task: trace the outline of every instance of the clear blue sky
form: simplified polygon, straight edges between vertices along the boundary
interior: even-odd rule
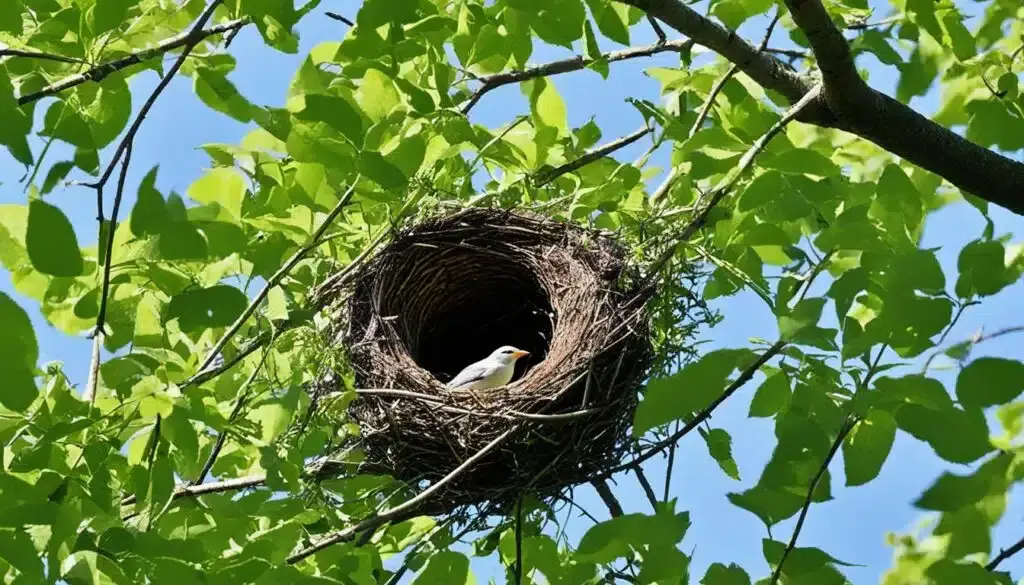
[[[775,444],[771,421],[745,417],[758,377],[713,416],[712,426],[730,431],[742,479],[739,483],[724,476],[697,435],[688,437],[679,448],[672,484],[681,509],[690,509],[693,525],[681,549],[695,552],[691,573],[696,583],[710,562],[735,562],[746,568],[754,580],[768,575],[760,544],[766,530],[753,515],[730,505],[725,496],[752,486]],[[885,543],[885,532],[907,530],[922,516],[909,505],[947,467],[926,446],[901,433],[878,479],[865,487],[843,489],[842,461],[838,457],[832,464],[834,500],[811,508],[799,545],[820,547],[840,559],[863,566],[844,570],[855,584],[877,583],[882,572],[891,565],[892,552]],[[249,129],[205,107],[192,93],[189,79],[177,79],[171,84],[146,121],[135,145],[124,210],[134,203],[134,188],[153,165],[160,165],[158,188],[182,192],[211,164],[199,145],[214,142],[235,144]],[[579,126],[594,116],[607,141],[634,131],[643,122],[634,109],[623,101],[628,96],[657,100],[659,84],[642,73],[651,66],[674,66],[675,55],[667,55],[613,64],[608,81],[589,70],[552,78],[568,107],[570,125]],[[297,65],[312,46],[323,41],[340,40],[348,27],[322,15],[326,9],[355,17],[357,0],[327,0],[300,25],[300,53],[289,56],[267,49],[251,26],[238,35],[231,48],[239,67],[230,77],[245,96],[255,103],[280,106]],[[705,335],[710,348],[745,346],[749,337],[777,338],[775,320],[755,294],[743,293],[714,301],[727,320]],[[940,248],[939,256],[951,284],[956,277],[956,257],[964,244],[980,235],[984,225],[981,215],[965,204],[956,204],[929,218],[923,246]],[[14,292],[8,274],[0,275],[0,289],[11,295],[31,314],[41,348],[41,361],[61,360],[72,379],[84,387],[90,344],[85,338],[68,338],[44,322],[36,303]],[[948,339],[960,341],[983,326],[988,330],[1024,323],[1024,283],[1018,283],[966,313]],[[94,198],[91,190],[73,187],[59,189],[46,197],[69,215],[84,246],[95,242]],[[515,85],[489,93],[473,111],[473,121],[495,128],[528,111],[527,103]],[[0,152],[0,203],[25,202],[23,170],[5,151]],[[1023,506],[1017,493],[993,539],[997,549],[1021,538]],[[632,475],[622,475],[615,489],[627,511],[650,511]],[[1024,341],[1010,337],[986,343],[975,354],[1024,358]],[[873,87],[892,93],[898,71],[865,59]],[[1024,219],[995,209],[996,234],[1012,233],[1016,242],[1024,236]],[[151,71],[132,80],[135,112],[158,80]],[[580,504],[602,519],[608,515],[604,507],[589,488],[577,489]],[[530,61],[538,63],[566,56],[563,50],[537,46]],[[766,21],[760,18],[740,30],[752,43],[760,39]],[[656,457],[645,468],[657,487],[663,482],[664,462]],[[590,524],[585,518],[570,521],[569,538],[576,543]],[[912,104],[926,114],[934,110],[938,99],[934,91]],[[632,38],[635,46],[655,41],[647,26],[638,26]],[[492,562],[474,562],[478,582],[485,582],[494,569]],[[49,164],[69,157],[69,149],[55,144],[48,155]],[[774,528],[774,539],[787,541],[793,525],[793,519]],[[1003,565],[1019,578],[1024,572],[1024,559],[1016,558]],[[629,161],[649,146],[643,141],[618,155]],[[982,6],[964,2],[965,14],[981,14]],[[668,154],[662,149],[653,161],[664,166]],[[821,295],[829,282],[822,278],[814,289]],[[779,31],[773,46],[789,46]],[[938,376],[949,386],[956,373]],[[48,101],[36,107],[40,121]],[[31,145],[38,155],[43,143]],[[110,150],[100,160],[109,160]]]

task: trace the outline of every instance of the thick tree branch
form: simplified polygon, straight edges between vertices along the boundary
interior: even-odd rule
[[[817,486],[827,471],[832,460],[848,434],[857,422],[856,417],[850,417],[843,424],[826,457],[809,486],[805,500],[789,542],[784,550],[780,559],[774,570],[770,580],[770,585],[775,585],[780,577],[785,561],[795,546],[813,499]]]
[[[571,58],[555,61],[518,71],[503,72],[478,79],[482,84],[470,97],[461,110],[463,114],[467,114],[485,94],[499,87],[541,77],[545,77],[583,69],[596,60],[580,56],[576,56]],[[661,42],[646,46],[626,49],[602,54],[600,58],[610,62],[650,56],[664,52],[683,52],[693,46],[693,40],[674,40]]]
[[[165,40],[151,48],[138,51],[117,59],[94,66],[84,72],[66,77],[37,91],[17,98],[20,106],[57,94],[70,88],[91,81],[100,81],[111,73],[135,65],[140,64],[154,57],[182,47],[188,47],[189,51],[200,42],[211,36],[236,31],[250,23],[249,19],[243,18],[203,29],[190,30]],[[64,57],[72,63],[79,61]],[[34,56],[42,58],[41,54]]]
[[[1024,164],[975,144],[890,97],[870,88],[853,69],[848,46],[821,6],[820,0],[785,0],[795,21],[809,38],[823,76],[825,88],[820,98],[800,115],[800,121],[843,130],[859,136],[900,157],[943,178],[959,189],[1024,216]],[[790,70],[776,57],[766,52],[762,53],[735,34],[689,7],[680,0],[617,0],[641,9],[702,45],[722,55],[764,88],[779,92],[792,103],[798,102],[813,86],[813,81]]]

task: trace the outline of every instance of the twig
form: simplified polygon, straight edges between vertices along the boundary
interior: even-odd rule
[[[641,486],[653,509],[657,510],[658,506],[658,500],[652,486],[646,477],[641,467],[638,466],[633,468],[634,471]]]
[[[228,418],[228,426],[232,423],[240,413],[248,397],[250,387],[263,367],[270,352],[270,348],[267,348],[262,354],[258,364],[254,368],[249,377],[245,380],[240,388],[235,404]],[[202,484],[210,472],[225,444],[230,431],[226,427],[218,436],[217,440],[211,452],[195,480],[190,483],[193,485]]]
[[[674,467],[677,444],[675,442],[669,446],[668,458],[665,475],[663,490],[663,496],[662,500],[667,502],[669,499],[671,488],[672,473]],[[679,431],[678,421],[675,425],[675,432]],[[639,469],[639,467],[635,467],[634,469]]]
[[[357,26],[354,22],[347,18],[337,13],[331,11],[327,11],[323,14],[328,17],[335,20],[339,21],[351,27]]]
[[[621,505],[612,492],[605,479],[595,479],[590,482],[600,497],[607,507],[612,517],[621,517],[624,513]]]
[[[514,120],[504,129],[485,144],[477,153],[475,157],[468,166],[468,175],[472,176],[477,163],[481,160],[485,152],[496,143],[501,140],[521,123],[527,120],[530,116],[521,115]]]
[[[891,17],[871,22],[866,21],[856,22],[846,25],[846,30],[862,30],[875,27],[884,26],[897,23],[905,19],[905,15],[896,15]]]
[[[0,58],[11,56],[55,61],[74,64],[80,64],[85,62],[81,59],[27,49],[3,48],[0,51]]]
[[[665,32],[651,15],[646,15],[646,19],[652,28],[655,34],[661,43],[667,42],[667,37]]]
[[[1024,550],[1024,538],[1022,538],[1008,548],[1002,549],[998,555],[984,567],[989,571],[993,571],[1004,561],[1008,559],[1022,550]]]
[[[322,236],[334,220],[348,204],[352,197],[360,177],[357,175],[334,207],[313,234],[309,242],[301,248],[279,269],[267,280],[264,286],[252,301],[214,345],[200,366],[198,371],[204,371],[210,366],[227,343],[240,329],[267,296],[270,290],[280,282],[307,254],[320,245]]]
[[[779,55],[795,59],[799,58],[806,59],[811,57],[810,53],[798,50],[777,48],[765,48],[764,51],[772,54]]]
[[[17,98],[19,105],[24,105],[61,92],[89,81],[100,81],[111,73],[141,63],[154,57],[181,47],[187,47],[186,54],[200,42],[211,36],[240,29],[251,22],[247,17],[231,21],[204,29],[193,27],[193,29],[162,41],[152,48],[141,50],[111,61],[97,65],[84,72],[66,77],[37,91]],[[210,16],[206,15],[206,19],[200,18],[203,25]],[[169,72],[164,78],[173,75]],[[78,62],[76,59],[69,62]]]
[[[749,366],[712,403],[696,414],[694,418],[667,438],[657,442],[641,454],[630,460],[600,475],[603,479],[621,471],[636,467],[656,454],[676,443],[709,417],[713,411],[750,380],[759,369],[782,350],[787,343],[780,340],[767,349],[754,363]]]
[[[447,401],[440,397],[416,392],[398,389],[385,389],[356,389],[355,393],[366,395],[380,395],[411,399],[442,405],[442,409],[477,416],[485,416],[509,419],[518,418],[541,421],[556,421],[573,419],[598,413],[602,410],[598,408],[585,409],[566,413],[550,414],[528,413],[510,409],[504,412],[484,412],[477,410],[471,410],[449,405]]]
[[[92,333],[93,341],[89,374],[83,400],[93,404],[98,389],[100,362],[100,346],[103,341],[106,316],[109,301],[110,289],[110,279],[112,267],[112,257],[118,217],[132,152],[132,146],[130,142],[125,150],[111,214],[104,253],[99,307],[94,328]],[[96,186],[97,198],[97,217],[99,224],[99,237],[103,236],[102,232],[104,223],[103,210],[103,185]]]
[[[715,82],[710,91],[688,133],[687,139],[692,139],[701,128],[709,115],[718,95],[731,78],[739,71],[739,65],[733,63],[724,75]],[[651,196],[652,204],[657,204],[663,199],[678,178],[679,170],[674,167],[663,182],[659,185]],[[777,24],[783,13],[780,8],[768,26],[765,34],[758,48],[758,52],[764,51]]]
[[[460,110],[465,116],[485,94],[499,87],[536,78],[550,76],[583,69],[590,64],[598,60],[604,60],[610,63],[623,60],[650,56],[664,52],[682,52],[689,49],[694,43],[689,40],[674,40],[641,47],[632,48],[606,53],[592,59],[581,56],[574,57],[527,68],[523,70],[505,72],[479,78],[482,84],[470,97],[466,103]]]
[[[547,172],[534,176],[534,187],[541,187],[568,173],[575,171],[620,149],[632,144],[653,131],[650,127],[645,126],[628,135],[591,150],[579,157]]]
[[[447,475],[431,485],[421,493],[403,503],[371,516],[352,526],[337,532],[290,556],[285,560],[289,564],[294,564],[334,544],[349,540],[359,533],[364,531],[373,529],[385,523],[398,518],[405,514],[411,514],[433,494],[473,465],[485,455],[496,448],[517,430],[517,426],[505,431],[471,456]]]
[[[848,434],[859,419],[851,416],[845,421],[831,447],[824,461],[810,484],[805,500],[789,542],[782,555],[770,579],[770,585],[775,585],[778,581],[785,562],[791,551],[795,548],[797,540],[813,500],[814,493],[818,484],[828,469],[830,463]]]
[[[674,256],[676,246],[680,243],[688,241],[691,236],[704,226],[711,212],[717,205],[732,189],[739,180],[751,166],[757,155],[767,147],[768,143],[806,107],[817,99],[822,86],[819,84],[809,91],[783,115],[781,119],[775,124],[751,146],[741,158],[737,166],[720,181],[712,191],[710,200],[697,215],[682,231],[674,241],[653,264],[644,280],[649,281]]]
[[[927,359],[921,371],[923,373],[927,371],[933,360],[941,354],[949,351],[955,347],[966,344],[970,347],[989,340],[1003,336],[1016,333],[1024,332],[1024,326],[1010,326],[986,335],[976,334],[966,341],[951,345],[932,353]]]

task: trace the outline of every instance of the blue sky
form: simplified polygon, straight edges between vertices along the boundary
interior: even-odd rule
[[[726,478],[697,436],[689,436],[679,447],[673,478],[673,495],[679,499],[678,509],[690,509],[693,525],[681,549],[696,552],[691,573],[697,581],[711,562],[739,563],[755,580],[768,574],[760,549],[765,527],[753,515],[730,505],[725,495],[751,487],[774,446],[771,420],[747,419],[746,413],[759,376],[714,415],[711,424],[730,431],[742,481]],[[887,531],[905,532],[922,516],[909,505],[947,467],[926,446],[901,433],[879,477],[868,486],[844,489],[841,458],[832,463],[834,500],[811,508],[798,544],[819,547],[845,561],[863,566],[844,570],[855,584],[877,583],[893,556],[884,538]],[[132,208],[135,187],[153,165],[161,166],[157,185],[163,193],[173,190],[182,193],[211,163],[199,146],[207,142],[236,143],[249,129],[205,107],[193,94],[188,79],[175,79],[149,115],[135,144],[123,211]],[[624,101],[628,96],[657,100],[659,85],[642,73],[649,66],[675,66],[676,56],[665,55],[613,64],[608,80],[589,70],[551,78],[568,106],[570,126],[580,126],[593,116],[604,133],[603,142],[630,133],[643,123],[638,113]],[[354,0],[327,0],[300,25],[300,52],[288,56],[266,48],[254,28],[243,29],[230,48],[239,65],[230,78],[252,102],[281,106],[292,75],[308,50],[318,42],[340,40],[348,27],[322,15],[326,9],[354,17],[359,4]],[[747,346],[749,337],[777,338],[775,319],[753,293],[742,293],[714,301],[727,320],[705,335],[709,348]],[[955,204],[929,218],[922,246],[937,247],[950,284],[956,277],[956,258],[962,246],[980,235],[985,223],[977,212],[965,204]],[[84,386],[90,350],[89,340],[65,336],[44,322],[35,303],[13,291],[8,274],[0,275],[0,289],[14,297],[31,315],[40,343],[41,361],[60,360],[73,380]],[[1004,326],[1024,324],[1024,283],[1019,282],[979,306],[969,309],[949,336],[949,341],[963,340],[983,326],[990,331]],[[96,242],[93,191],[79,187],[57,188],[46,200],[61,207],[71,219],[83,246]],[[489,92],[473,110],[472,121],[496,128],[529,111],[517,85]],[[5,151],[0,152],[0,203],[25,203],[23,170]],[[1018,540],[1024,506],[1019,500],[1011,503],[993,538],[996,548]],[[626,511],[649,512],[648,504],[632,475],[622,475],[615,489]],[[975,354],[1023,358],[1021,338],[1005,337],[981,345]],[[871,59],[859,63],[870,70],[873,87],[892,93],[898,72]],[[992,211],[997,235],[1011,233],[1018,242],[1024,234],[1024,219],[998,209]],[[151,71],[132,79],[135,112],[158,80]],[[608,517],[605,509],[589,488],[577,489],[578,502],[600,518]],[[761,38],[766,21],[758,18],[744,25],[740,33],[755,43]],[[566,56],[564,50],[537,46],[530,61],[538,63]],[[656,458],[645,465],[650,479],[657,487],[663,483],[664,459]],[[656,39],[646,26],[638,26],[633,34],[633,45],[652,43]],[[912,104],[926,114],[934,110],[938,101],[934,91]],[[576,542],[591,523],[577,518],[569,526],[570,539]],[[643,141],[617,155],[622,160],[632,160],[650,145]],[[485,582],[494,569],[492,561],[476,563],[478,582]],[[774,528],[774,539],[787,541],[793,525],[793,519]],[[69,149],[55,144],[48,155],[49,164],[67,158]],[[1024,570],[1024,559],[1015,559],[1002,565],[1019,577]],[[783,31],[776,31],[774,47],[788,47]],[[966,14],[980,14],[982,8],[973,3],[963,5]],[[668,153],[663,148],[652,160],[664,167]],[[828,279],[820,279],[813,292],[822,293],[828,288]],[[956,372],[936,374],[949,387]],[[36,107],[40,119],[48,101]],[[43,143],[31,145],[38,155]],[[109,160],[110,149],[100,159]]]

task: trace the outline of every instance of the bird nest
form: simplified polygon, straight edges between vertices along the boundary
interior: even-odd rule
[[[654,358],[645,306],[651,288],[641,286],[620,245],[602,233],[531,214],[499,210],[471,209],[424,221],[401,231],[353,276],[344,303],[345,323],[338,342],[345,348],[359,393],[348,413],[360,426],[365,465],[421,489],[435,485],[429,509],[439,514],[463,505],[489,502],[502,508],[526,492],[543,499],[591,478],[618,463],[628,446],[628,431],[637,402],[637,392]],[[481,359],[504,344],[531,352],[517,363],[513,380],[502,388],[474,392],[447,389],[444,384],[466,366]]]

